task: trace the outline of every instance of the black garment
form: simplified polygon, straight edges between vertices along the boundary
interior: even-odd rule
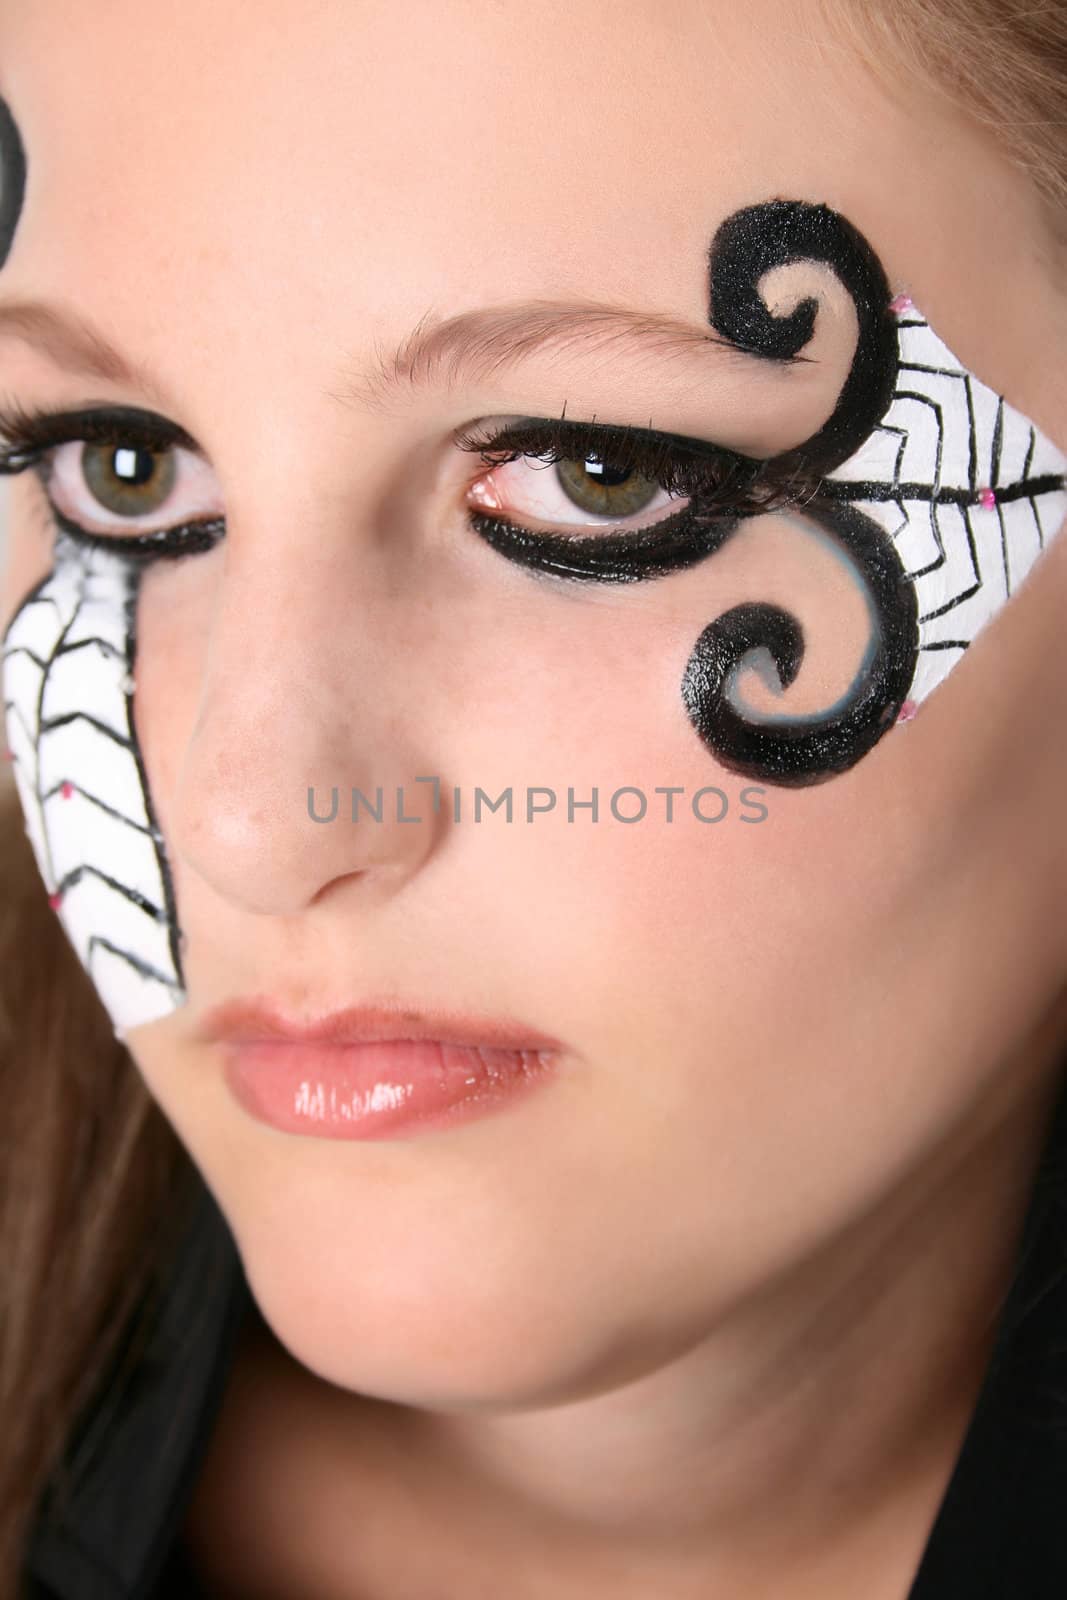
[[[56,1503],[54,1479],[42,1498],[24,1564],[25,1600],[201,1600],[203,1593],[185,1568],[175,1543],[218,1410],[240,1328],[253,1303],[230,1230],[199,1174],[194,1173],[194,1204],[168,1290],[151,1325],[150,1338],[129,1382],[106,1390],[88,1418],[79,1420],[76,1442],[66,1455],[72,1490],[63,1503]]]
[[[137,1392],[100,1403],[101,1449],[80,1478],[79,1491],[61,1518],[40,1514],[28,1552],[26,1600],[208,1600],[183,1562],[177,1542],[185,1508],[218,1411],[241,1323],[251,1307],[251,1297],[228,1227],[205,1189]],[[1033,1189],[1013,1282],[1000,1313],[996,1341],[967,1434],[907,1600],[1067,1600],[1067,1089],[1064,1084]]]

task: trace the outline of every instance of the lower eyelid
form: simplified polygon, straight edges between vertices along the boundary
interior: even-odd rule
[[[200,554],[214,549],[226,533],[224,518],[202,518],[185,523],[170,524],[123,534],[87,528],[50,508],[49,519],[52,535],[59,530],[83,545],[105,549],[131,560],[146,562],[166,557],[177,558]]]

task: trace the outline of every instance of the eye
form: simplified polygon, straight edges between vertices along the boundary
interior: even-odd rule
[[[780,482],[772,461],[747,457],[707,440],[640,427],[531,416],[479,421],[454,433],[453,441],[461,450],[478,454],[488,470],[465,488],[471,528],[502,554],[522,563],[573,577],[587,576],[619,581],[661,574],[702,558],[739,517],[757,514],[795,498],[795,472]]]
[[[75,440],[54,447],[43,456],[38,468],[54,511],[63,524],[74,524],[77,531],[99,534],[154,531],[222,516],[221,494],[215,476],[204,459],[194,452],[175,445],[154,448],[132,439],[101,442]]]
[[[530,518],[552,528],[580,529],[603,522],[635,528],[648,526],[658,520],[654,513],[674,513],[687,503],[686,498],[670,490],[632,464],[591,455],[584,457],[564,457],[548,461],[527,455],[501,465],[475,482],[468,491],[472,504],[529,526]]]

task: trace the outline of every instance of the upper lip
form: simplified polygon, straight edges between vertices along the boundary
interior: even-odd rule
[[[561,1042],[514,1020],[438,1011],[406,1004],[359,1004],[300,1018],[286,1016],[274,1005],[266,1001],[236,999],[212,1008],[202,1020],[199,1031],[203,1039],[237,1044],[270,1041],[299,1044],[312,1043],[335,1044],[398,1040],[429,1040],[458,1045],[547,1051],[563,1049]]]

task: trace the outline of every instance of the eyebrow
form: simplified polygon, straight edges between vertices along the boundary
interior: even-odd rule
[[[37,301],[12,301],[0,307],[0,333],[17,337],[38,347],[59,364],[77,372],[113,381],[144,383],[144,374],[86,321],[75,313]]]
[[[765,365],[765,358],[731,344],[709,326],[701,328],[663,313],[635,310],[593,302],[564,302],[536,299],[493,308],[479,308],[438,320],[428,312],[407,337],[389,353],[376,346],[374,357],[363,372],[352,373],[338,398],[378,412],[432,389],[449,390],[461,384],[481,384],[530,356],[574,353],[605,356],[617,349],[670,358],[689,356],[702,346],[716,346],[731,364]]]
[[[388,352],[376,344],[370,362],[350,361],[335,399],[371,411],[383,412],[428,390],[484,382],[530,356],[573,353],[604,356],[620,346],[636,353],[678,358],[710,344],[731,364],[766,365],[766,358],[730,343],[714,332],[662,313],[629,309],[595,302],[564,302],[536,299],[498,307],[478,308],[440,319],[429,311],[400,343]],[[145,368],[129,359],[78,313],[39,301],[23,300],[0,305],[0,331],[36,345],[60,365],[84,375],[134,385],[156,397],[159,391]]]

